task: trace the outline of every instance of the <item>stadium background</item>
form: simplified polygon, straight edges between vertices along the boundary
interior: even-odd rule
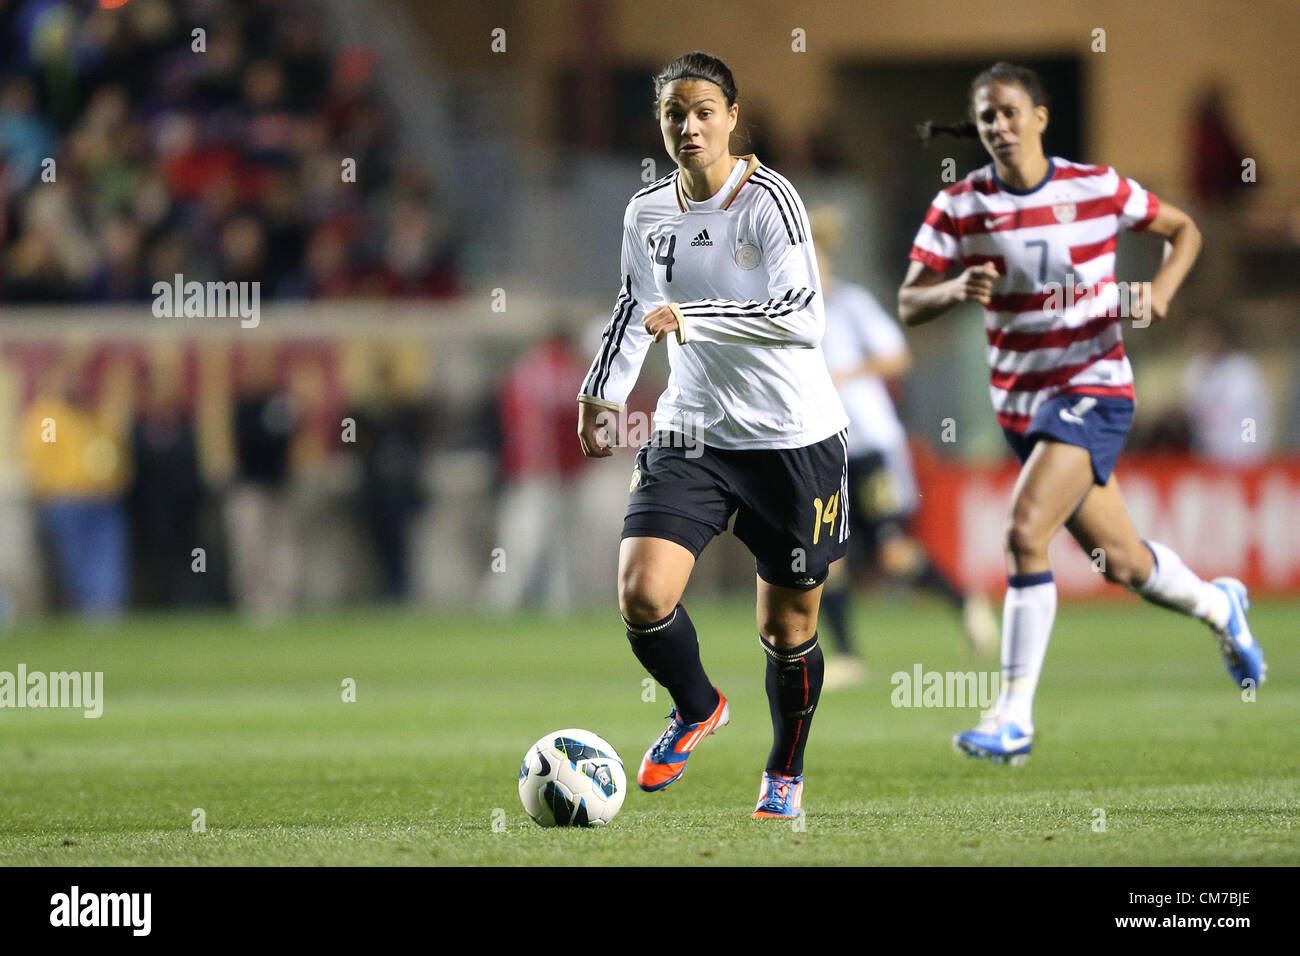
[[[1300,587],[1300,154],[1294,147],[1300,11],[1291,2],[871,3],[424,2],[417,0],[131,0],[105,11],[92,0],[0,0],[0,690],[18,668],[104,674],[103,717],[33,707],[0,709],[0,864],[711,863],[1296,864],[1295,627]],[[1250,615],[1273,670],[1256,703],[1228,686],[1211,637],[1112,588],[1101,605],[1099,578],[1063,539],[1056,560],[1064,594],[1038,708],[1040,740],[1032,764],[1012,776],[954,757],[946,744],[976,711],[894,706],[890,673],[974,673],[952,614],[936,600],[885,590],[855,605],[868,682],[823,697],[810,750],[809,833],[755,829],[747,817],[769,730],[753,621],[753,560],[727,535],[706,551],[687,593],[710,675],[728,690],[734,722],[667,800],[632,792],[616,824],[600,834],[541,832],[524,818],[513,791],[520,754],[551,726],[590,727],[633,761],[668,708],[625,647],[614,600],[615,558],[633,451],[596,463],[577,457],[573,398],[616,292],[618,224],[628,196],[668,167],[649,112],[649,75],[694,47],[718,54],[737,72],[743,134],[734,141],[790,177],[810,204],[833,203],[849,217],[839,269],[891,306],[912,235],[950,157],[961,175],[983,160],[974,144],[914,142],[916,121],[959,119],[972,73],[1001,56],[1038,66],[1054,94],[1050,150],[1115,166],[1197,217],[1207,248],[1166,325],[1125,331],[1141,402],[1123,479],[1136,519],[1206,575],[1240,570],[1264,597]],[[916,363],[899,396],[923,477],[922,531],[953,572],[998,594],[1004,580],[998,546],[1011,476],[989,406],[977,310],[908,332]],[[1183,377],[1207,339],[1192,327],[1208,317],[1231,327],[1258,441],[1231,443],[1235,464],[1195,453]],[[261,282],[258,317],[156,315],[153,283]],[[1120,247],[1121,279],[1149,275],[1159,252],[1139,240]],[[649,411],[667,370],[657,350],[632,405]],[[1242,158],[1256,161],[1257,182],[1241,182]]]
[[[518,433],[567,435],[550,403],[502,405],[509,366],[559,327],[585,365],[610,306],[617,269],[616,227],[627,195],[668,168],[647,103],[648,77],[677,52],[704,45],[734,67],[742,95],[737,151],[750,150],[797,182],[810,206],[832,202],[849,216],[838,271],[892,305],[912,233],[949,157],[960,175],[983,160],[977,143],[915,143],[914,122],[958,118],[969,76],[998,56],[1038,66],[1053,97],[1049,150],[1112,165],[1193,212],[1207,237],[1204,253],[1168,324],[1127,332],[1141,400],[1126,468],[1137,517],[1211,575],[1244,567],[1254,587],[1300,590],[1300,477],[1299,350],[1300,156],[1291,143],[1299,65],[1276,48],[1300,28],[1294,5],[1262,1],[1245,10],[1206,2],[1034,7],[1032,17],[996,3],[875,5],[713,3],[727,40],[701,43],[692,19],[628,2],[458,4],[135,0],[113,11],[67,0],[4,0],[5,67],[0,111],[3,345],[0,369],[0,596],[10,619],[56,608],[239,603],[272,614],[388,598],[476,606],[608,604],[630,451],[594,464],[519,443]],[[908,333],[917,360],[899,399],[924,473],[947,481],[919,525],[946,565],[970,582],[996,590],[1002,574],[998,532],[1009,474],[987,401],[979,319],[970,313]],[[1203,339],[1187,332],[1207,318],[1229,326],[1260,384],[1250,465],[1196,462],[1182,376]],[[255,328],[232,317],[157,318],[151,286],[179,272],[189,281],[260,281],[262,317]],[[235,409],[259,396],[293,409],[285,459],[270,477],[240,456]],[[50,462],[34,432],[68,395],[86,417],[80,463]],[[90,557],[121,519],[129,531],[120,574],[79,583],[54,571],[64,552]],[[701,562],[696,588],[745,590],[752,582],[739,544],[726,537]],[[102,525],[58,525],[46,506],[69,497],[109,504]],[[231,586],[247,551],[274,552],[275,587]],[[1078,594],[1106,590],[1062,539],[1063,588]],[[1135,240],[1120,246],[1120,279],[1149,276],[1159,250]],[[231,502],[252,486],[283,519],[253,530]],[[649,410],[665,371],[661,353],[649,361],[634,407]],[[515,382],[522,395],[577,388],[538,386],[535,367]],[[1216,516],[1226,508],[1242,516],[1235,533],[1221,534]],[[1233,149],[1255,164],[1255,181],[1245,185]],[[158,476],[181,467],[185,489]],[[957,440],[940,440],[948,418]]]

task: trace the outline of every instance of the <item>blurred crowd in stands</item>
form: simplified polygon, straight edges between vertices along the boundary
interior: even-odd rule
[[[146,303],[158,281],[258,281],[263,302],[344,297],[435,299],[459,296],[458,240],[447,202],[420,162],[402,156],[398,118],[380,91],[377,55],[367,47],[336,42],[317,0],[139,0],[103,7],[94,0],[0,0],[0,304]],[[302,532],[315,524],[349,525],[337,540],[366,546],[370,580],[345,599],[411,596],[414,525],[431,504],[430,461],[442,446],[470,445],[497,463],[496,488],[475,490],[495,499],[494,545],[509,556],[510,575],[487,574],[480,596],[487,607],[567,607],[585,587],[574,561],[573,532],[583,523],[582,481],[589,467],[576,442],[574,398],[592,355],[568,319],[553,316],[531,341],[517,340],[474,370],[481,393],[458,401],[485,413],[435,416],[436,381],[402,374],[380,347],[369,357],[368,386],[351,393],[325,381],[344,363],[345,344],[324,344],[327,372],[305,372],[289,357],[251,349],[231,359],[231,373],[207,407],[197,393],[194,370],[166,375],[143,361],[105,373],[91,362],[23,356],[7,341],[2,354],[25,368],[18,444],[53,603],[88,613],[113,615],[127,607],[229,603],[267,620],[301,605],[311,557]],[[1219,91],[1211,86],[1192,116],[1188,191],[1208,242],[1184,302],[1193,303],[1181,407],[1138,423],[1129,449],[1188,453],[1223,464],[1249,464],[1300,440],[1299,415],[1277,414],[1258,361],[1237,339],[1243,147]],[[781,169],[848,176],[847,153],[833,122],[815,122],[802,149],[775,140],[760,109],[749,109],[739,143]],[[628,138],[642,155],[659,155],[658,130],[638,120]],[[311,481],[328,488],[329,508],[313,504],[300,492]],[[637,408],[649,412],[656,391],[643,382]],[[1289,407],[1300,411],[1300,379]]]
[[[17,424],[21,460],[34,520],[32,543],[40,553],[46,605],[109,617],[131,606],[180,607],[230,603],[255,620],[268,621],[303,606],[312,554],[305,543],[324,522],[348,544],[342,549],[350,580],[336,599],[401,600],[412,594],[411,526],[430,499],[427,466],[439,413],[427,398],[419,375],[399,373],[402,350],[385,347],[354,355],[364,372],[345,393],[336,382],[341,349],[318,344],[313,355],[290,343],[190,353],[199,362],[228,362],[229,375],[209,376],[200,391],[184,356],[142,365],[104,348],[87,356],[70,350],[33,365],[32,395]]]
[[[111,10],[72,0],[0,0],[0,302],[119,302],[149,299],[153,283],[181,272],[187,280],[260,281],[263,300],[354,296],[451,296],[458,293],[454,232],[440,197],[419,163],[396,158],[393,119],[376,87],[376,56],[367,48],[330,45],[321,11],[305,0],[142,0]]]
[[[403,156],[398,122],[378,84],[380,65],[373,49],[331,36],[327,14],[315,0],[144,0],[102,5],[92,0],[0,0],[0,305],[148,303],[158,281],[257,281],[262,302],[340,297],[439,299],[460,295],[456,235],[447,204],[420,160]],[[18,444],[43,559],[48,601],[81,612],[111,615],[131,605],[172,606],[231,602],[253,616],[269,618],[301,605],[306,561],[300,541],[305,509],[297,479],[343,480],[330,493],[369,552],[370,594],[399,599],[410,591],[409,526],[427,496],[421,474],[434,425],[423,382],[399,382],[384,358],[376,357],[364,389],[345,392],[292,369],[283,352],[249,350],[237,358],[229,388],[206,410],[194,390],[194,372],[163,374],[147,363],[102,369],[78,356],[22,358],[5,345],[14,367],[27,363]]]

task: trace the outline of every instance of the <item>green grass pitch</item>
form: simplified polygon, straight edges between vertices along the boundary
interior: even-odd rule
[[[630,792],[620,816],[604,830],[542,830],[526,818],[516,795],[516,772],[526,748],[545,732],[575,725],[601,734],[619,750],[632,780],[641,754],[662,729],[670,700],[643,701],[643,674],[627,647],[615,608],[563,618],[373,611],[305,618],[257,631],[227,616],[136,616],[105,629],[59,620],[0,637],[0,669],[104,671],[104,714],[96,720],[68,710],[0,710],[0,865],[625,864],[1300,864],[1296,806],[1300,782],[1297,602],[1260,602],[1250,617],[1270,661],[1271,676],[1253,703],[1242,702],[1203,626],[1139,602],[1062,606],[1039,692],[1036,751],[1026,768],[994,767],[953,753],[949,738],[977,721],[978,709],[893,708],[889,675],[897,671],[996,669],[966,657],[954,617],[937,604],[880,598],[858,601],[855,621],[872,670],[866,686],[823,695],[806,757],[805,828],[749,818],[771,736],[751,602],[688,600],[711,675],[732,701],[732,724],[698,748],[683,779],[662,794]],[[344,679],[355,680],[356,702],[342,701]],[[195,833],[194,810],[201,808],[207,829]]]

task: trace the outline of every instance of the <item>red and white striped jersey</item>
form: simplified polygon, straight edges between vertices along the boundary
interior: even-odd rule
[[[1117,233],[1122,229],[1139,230],[1147,228],[1160,210],[1156,196],[1111,168],[1050,157],[1048,175],[1032,190],[1013,191],[998,179],[991,163],[937,194],[915,239],[909,257],[941,272],[992,262],[999,274],[985,318],[991,376],[990,395],[1000,425],[1023,434],[1040,404],[1064,393],[1134,398],[1132,369],[1122,344],[1120,294],[1114,275]]]

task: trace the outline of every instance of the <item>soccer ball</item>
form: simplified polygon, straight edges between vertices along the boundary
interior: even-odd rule
[[[596,734],[580,729],[564,729],[545,735],[527,750],[519,772],[518,785],[520,798],[527,813],[539,826],[602,826],[610,822],[621,808],[626,792],[626,777],[621,759],[610,745]]]

